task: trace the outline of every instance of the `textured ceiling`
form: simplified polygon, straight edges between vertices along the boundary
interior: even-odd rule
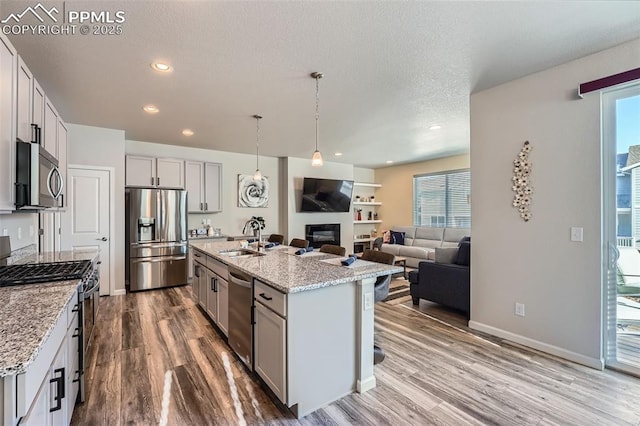
[[[320,149],[327,161],[340,161],[368,167],[385,166],[385,161],[408,162],[469,152],[469,94],[640,37],[640,2],[591,1],[549,2],[338,2],[88,1],[42,2],[46,7],[56,6],[61,10],[125,11],[122,35],[13,35],[9,36],[67,122],[125,130],[128,139],[247,153],[255,153],[255,114],[261,114],[261,155],[311,158],[315,140],[315,81],[308,75],[315,70],[326,74],[320,82]],[[23,11],[31,2],[0,1],[0,17]],[[167,75],[151,70],[150,62],[161,58],[171,63],[175,70]],[[143,104],[157,104],[161,113],[151,116],[142,111]],[[196,134],[189,138],[181,135],[182,128],[192,128]],[[428,129],[437,123],[441,130]]]

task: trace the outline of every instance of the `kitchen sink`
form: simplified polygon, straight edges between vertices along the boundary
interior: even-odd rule
[[[266,254],[264,253],[260,253],[252,250],[244,249],[233,249],[229,250],[224,250],[219,252],[221,255],[231,257],[237,258],[238,257],[249,257],[262,256]]]

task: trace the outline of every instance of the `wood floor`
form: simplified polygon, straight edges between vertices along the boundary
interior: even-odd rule
[[[164,406],[168,425],[235,425],[274,424],[443,425],[640,425],[640,380],[612,371],[598,371],[539,353],[468,330],[462,314],[422,301],[420,307],[413,307],[408,296],[376,304],[376,341],[386,350],[387,358],[375,368],[377,387],[367,393],[350,395],[300,420],[295,420],[285,407],[275,404],[255,376],[248,373],[192,300],[189,286],[100,299],[99,321],[89,358],[86,402],[76,407],[72,425],[160,424]],[[163,391],[170,380],[170,389],[163,405]]]

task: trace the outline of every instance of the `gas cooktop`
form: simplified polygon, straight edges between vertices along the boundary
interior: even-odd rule
[[[0,266],[0,287],[25,284],[82,279],[91,269],[91,261],[87,260],[76,261],[30,264],[25,264],[4,266]]]

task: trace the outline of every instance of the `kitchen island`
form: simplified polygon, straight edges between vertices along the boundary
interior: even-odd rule
[[[258,255],[248,252],[239,255],[240,241],[223,242],[191,241],[192,255],[200,265],[214,265],[216,272],[206,276],[204,291],[199,281],[194,281],[194,293],[216,324],[222,323],[226,318],[220,313],[234,304],[232,300],[227,301],[229,307],[222,306],[218,297],[217,316],[211,314],[211,296],[216,297],[215,283],[234,279],[228,275],[228,267],[240,271],[253,277],[253,299],[247,308],[252,310],[254,358],[248,367],[256,372],[280,400],[299,418],[355,391],[364,392],[375,387],[373,360],[374,300],[374,284],[378,276],[401,272],[403,268],[360,260],[347,267],[340,265],[341,257],[315,251],[299,255],[294,254],[298,249],[286,246],[278,246]],[[228,325],[230,334],[234,326],[231,314]],[[227,269],[222,271],[219,265],[224,265]],[[203,305],[202,297],[208,298]]]

